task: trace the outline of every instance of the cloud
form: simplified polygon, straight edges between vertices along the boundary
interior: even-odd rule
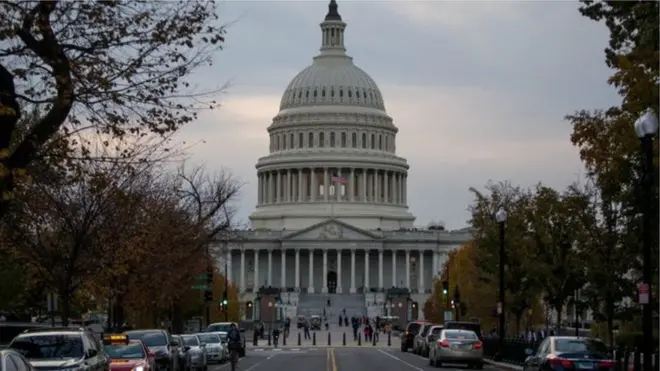
[[[369,72],[381,88],[388,111],[399,128],[397,151],[411,163],[409,198],[411,210],[421,225],[433,220],[443,220],[452,228],[462,228],[469,216],[466,210],[472,198],[467,188],[483,186],[488,180],[509,180],[527,187],[541,181],[562,188],[577,179],[582,169],[576,150],[569,142],[570,126],[562,117],[576,109],[606,107],[617,102],[617,95],[605,84],[610,72],[603,64],[603,52],[608,36],[605,27],[580,16],[576,4],[567,2],[488,2],[478,1],[430,2],[408,1],[384,2],[340,2],[340,12],[348,25],[346,37],[348,52],[359,66]],[[223,20],[230,24],[226,48],[217,55],[214,66],[199,72],[195,77],[199,84],[232,82],[222,98],[223,108],[205,113],[198,122],[184,129],[180,135],[181,140],[197,144],[193,149],[193,160],[204,163],[211,169],[227,168],[246,183],[242,193],[239,216],[245,220],[256,204],[256,160],[269,152],[267,128],[278,111],[281,94],[297,72],[310,64],[320,45],[319,24],[326,12],[326,2],[231,2],[223,4]]]

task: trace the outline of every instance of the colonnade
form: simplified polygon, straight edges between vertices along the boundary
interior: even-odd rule
[[[255,289],[263,282],[268,286],[284,288],[288,287],[287,276],[287,251],[292,250],[294,254],[294,288],[299,292],[301,287],[301,251],[306,251],[309,258],[308,281],[308,292],[314,292],[315,269],[314,264],[314,252],[322,251],[322,292],[328,292],[328,259],[334,255],[336,263],[336,272],[342,272],[342,256],[347,251],[350,255],[350,268],[349,293],[355,293],[360,285],[356,280],[356,253],[359,251],[365,255],[364,264],[364,270],[360,272],[364,287],[377,287],[370,282],[369,270],[371,269],[369,255],[378,254],[378,277],[377,288],[400,287],[399,277],[397,275],[397,257],[405,254],[405,287],[411,287],[411,266],[414,265],[418,268],[417,287],[420,292],[424,292],[425,282],[425,252],[431,251],[433,276],[439,272],[446,257],[444,253],[432,250],[422,250],[392,249],[391,276],[391,282],[384,282],[384,250],[369,250],[334,248],[314,249],[249,249],[240,249],[238,279],[232,281],[239,283],[241,292],[245,292],[248,285],[246,278],[246,257],[252,257],[254,274],[253,285]],[[265,253],[267,257],[267,267],[265,281],[260,281],[259,258]],[[338,274],[336,284],[337,292],[344,292],[341,274]],[[273,271],[273,259],[280,259],[280,273]],[[233,265],[231,254],[229,265]]]
[[[304,168],[273,170],[263,170],[258,173],[258,205],[286,203],[295,203],[325,201],[358,202],[378,203],[400,205],[407,205],[407,172],[368,168]],[[340,175],[347,180],[341,187],[332,187],[334,175]]]

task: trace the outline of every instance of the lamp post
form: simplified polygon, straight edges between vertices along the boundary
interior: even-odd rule
[[[499,355],[501,358],[505,335],[505,279],[505,272],[504,268],[505,260],[505,228],[508,215],[506,211],[502,208],[500,208],[495,215],[496,220],[499,226],[499,238],[500,242],[499,251],[499,301],[497,310],[499,315]]]
[[[654,183],[653,146],[654,137],[658,131],[658,119],[653,110],[647,109],[634,123],[635,132],[640,139],[642,160],[642,177],[641,182],[643,211],[642,209],[643,221],[642,233],[643,257],[642,282],[639,287],[639,302],[643,307],[642,319],[643,339],[643,371],[652,371],[653,337],[651,288],[652,276],[652,258],[651,253],[654,235],[658,235],[654,225],[654,200],[655,196]]]

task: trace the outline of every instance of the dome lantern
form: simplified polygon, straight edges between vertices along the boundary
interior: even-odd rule
[[[321,55],[345,55],[346,50],[344,46],[344,31],[346,26],[338,12],[338,6],[336,0],[331,0],[328,8],[328,12],[323,22],[320,24],[322,32],[322,38]]]

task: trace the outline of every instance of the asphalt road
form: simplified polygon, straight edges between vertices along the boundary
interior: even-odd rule
[[[302,348],[297,350],[279,349],[260,352],[249,352],[247,357],[241,359],[237,370],[244,371],[354,371],[372,370],[385,371],[417,371],[438,370],[428,365],[429,360],[409,353],[403,353],[393,349],[326,348]],[[229,370],[229,364],[209,366],[209,371],[222,371]],[[465,370],[464,365],[454,367],[443,367],[443,370]],[[485,365],[484,370],[491,371],[501,371],[496,367]]]

